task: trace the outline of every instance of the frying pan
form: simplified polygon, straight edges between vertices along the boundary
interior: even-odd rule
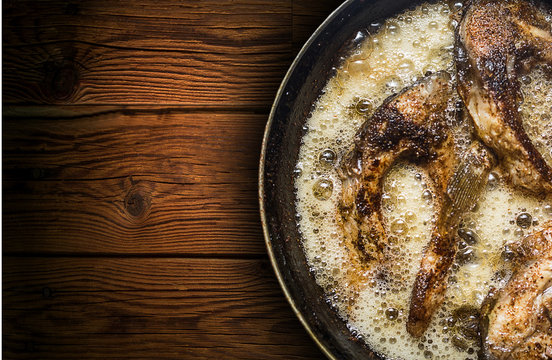
[[[384,359],[362,341],[352,336],[345,323],[326,301],[322,288],[318,285],[309,269],[305,255],[301,246],[295,204],[294,172],[306,121],[317,99],[332,74],[332,67],[338,67],[340,56],[345,56],[355,45],[355,36],[359,31],[368,29],[371,23],[380,22],[422,2],[409,0],[380,1],[358,0],[348,0],[333,12],[312,35],[293,62],[280,87],[274,102],[265,131],[260,162],[259,181],[260,210],[266,244],[275,273],[292,308],[311,336],[325,354],[331,359]]]

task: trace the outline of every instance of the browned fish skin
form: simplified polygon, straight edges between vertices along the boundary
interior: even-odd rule
[[[524,129],[518,107],[521,98],[518,77],[537,63],[550,65],[552,61],[552,29],[550,21],[552,12],[529,1],[513,0],[496,1],[486,0],[472,0],[467,6],[456,32],[456,62],[458,73],[458,90],[475,124],[477,136],[496,152],[503,171],[514,186],[533,193],[543,195],[552,191],[552,170],[530,140]],[[482,308],[482,330],[483,356],[488,359],[552,359],[552,331],[550,319],[552,300],[552,227],[525,239],[518,249],[518,267],[508,284],[495,295],[489,295]]]
[[[403,159],[425,165],[433,181],[436,194],[443,194],[456,160],[453,149],[453,140],[446,122],[449,101],[454,98],[454,90],[450,82],[450,75],[444,71],[426,77],[397,95],[386,100],[364,124],[356,135],[354,148],[341,163],[340,174],[343,184],[342,196],[339,205],[338,220],[344,231],[347,247],[360,267],[365,267],[372,260],[383,260],[387,239],[381,211],[382,182],[386,173],[397,160]]]
[[[412,294],[407,330],[414,336],[421,336],[427,327],[434,311],[441,305],[446,288],[448,271],[455,256],[457,247],[454,232],[460,216],[465,210],[466,200],[475,205],[475,188],[485,187],[480,178],[487,180],[488,172],[493,165],[492,157],[486,147],[477,142],[468,149],[469,161],[459,163],[450,129],[446,124],[447,114],[455,98],[449,75],[443,72],[425,78],[384,103],[356,134],[354,150],[342,161],[341,172],[343,187],[338,218],[346,236],[348,249],[352,252],[357,265],[361,268],[370,264],[370,260],[378,260],[380,264],[385,264],[385,250],[388,239],[383,222],[381,210],[381,194],[382,182],[387,171],[400,158],[419,163],[425,167],[433,184],[438,215],[437,224],[432,233],[432,238],[422,260]],[[457,179],[474,180],[468,183],[456,184],[458,193],[451,194],[449,185],[459,166],[465,166]],[[465,175],[478,175],[470,177]]]
[[[528,1],[514,0],[475,0],[468,3],[456,33],[456,62],[458,73],[458,89],[470,114],[474,120],[478,136],[490,147],[495,150],[503,170],[513,185],[534,193],[544,193],[552,190],[552,170],[531,142],[524,129],[518,109],[520,97],[520,87],[518,81],[520,73],[537,63],[552,63],[552,42],[551,23],[545,19],[551,15],[549,10],[541,8]]]
[[[457,252],[457,244],[455,234],[461,215],[476,204],[480,193],[485,187],[490,171],[495,166],[494,157],[485,146],[476,141],[470,147],[464,155],[464,159],[459,163],[457,169],[448,184],[447,193],[443,197],[440,213],[430,242],[424,253],[413,287],[407,325],[407,330],[412,336],[419,337],[425,332],[435,311],[442,304],[447,286],[448,273]]]
[[[497,360],[503,359],[520,360],[552,359],[552,323],[550,318],[552,309],[552,223],[546,229],[525,238],[514,251],[517,255],[515,271],[505,287],[495,294],[491,294],[485,301],[482,307],[482,339],[483,355],[486,359]]]

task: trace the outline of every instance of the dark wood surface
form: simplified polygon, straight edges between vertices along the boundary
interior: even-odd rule
[[[290,63],[306,39],[340,1],[332,0],[180,0],[145,0],[124,2],[113,0],[54,1],[3,0],[3,183],[3,290],[3,356],[7,359],[90,359],[94,358],[171,359],[318,359],[323,357],[293,314],[275,278],[265,250],[258,213],[257,174],[262,134],[275,93]]]

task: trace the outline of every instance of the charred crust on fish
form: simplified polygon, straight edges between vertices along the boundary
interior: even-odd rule
[[[402,160],[426,166],[435,165],[439,149],[449,147],[452,140],[446,122],[447,112],[450,107],[448,102],[453,98],[454,91],[449,73],[440,72],[428,76],[388,98],[362,126],[355,136],[354,147],[342,160],[339,173],[343,183],[342,197],[338,207],[339,214],[338,221],[344,230],[346,241],[351,251],[357,254],[357,259],[367,259],[382,260],[385,256],[385,247],[387,236],[381,211],[382,190],[383,180],[391,166],[398,161]],[[358,265],[365,267],[369,265],[362,262]]]
[[[521,96],[518,76],[528,69],[539,63],[552,64],[552,36],[549,23],[544,20],[546,14],[551,14],[549,9],[537,6],[532,2],[516,0],[497,1],[480,0],[471,2],[466,6],[456,33],[456,62],[458,77],[458,89],[475,122],[479,137],[496,152],[505,163],[518,165],[505,170],[514,185],[534,193],[541,193],[552,190],[552,169],[532,143],[524,129],[518,109],[518,104]],[[511,168],[519,168],[523,160],[529,168],[525,174]]]

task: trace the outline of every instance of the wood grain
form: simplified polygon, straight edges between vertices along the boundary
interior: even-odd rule
[[[18,359],[73,359],[77,354],[80,359],[105,358],[160,359],[187,358],[210,359],[217,357],[227,359],[314,359],[322,357],[295,317],[278,288],[269,263],[265,260],[159,259],[83,258],[9,258],[3,265],[3,325],[4,357]]]
[[[6,19],[3,23],[3,99],[7,103],[104,104],[160,104],[246,106],[269,106],[291,59],[291,5],[289,0],[265,1],[190,1],[186,2],[164,1],[133,1],[131,7],[125,2],[106,0],[82,1],[17,1],[5,1],[3,8]]]
[[[257,186],[258,161],[266,114],[222,112],[198,113],[176,109],[78,108],[63,110],[26,108],[21,115],[16,109],[7,109],[3,125],[3,187],[4,195],[3,248],[5,252],[55,252],[202,254],[265,254],[258,213]]]
[[[132,2],[115,0],[7,0],[2,3],[3,15],[3,138],[2,201],[3,359],[319,359],[324,358],[297,320],[279,288],[266,256],[257,206],[257,172],[262,134],[276,90],[297,51],[338,2],[333,0],[137,0]]]

